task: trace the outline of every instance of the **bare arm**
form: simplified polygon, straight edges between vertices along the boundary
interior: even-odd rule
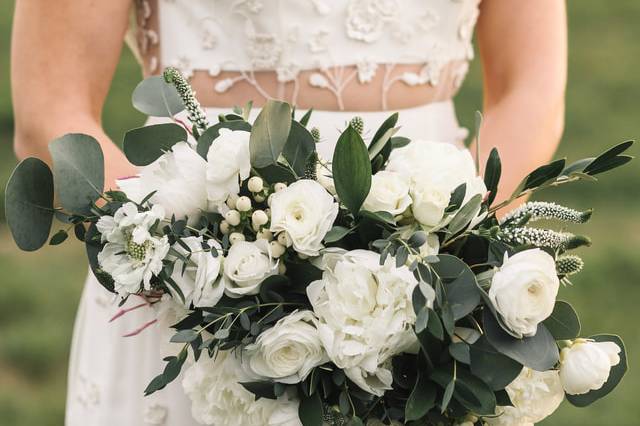
[[[480,140],[480,158],[483,165],[491,149],[496,146],[503,161],[503,172],[497,202],[506,199],[526,174],[551,159],[559,143],[564,128],[564,101],[567,66],[567,42],[566,13],[564,0],[515,1],[511,0],[482,0],[478,36],[484,76],[484,120]]]
[[[112,188],[115,178],[132,174],[136,171],[128,162],[118,147],[111,142],[102,129],[101,120],[102,109],[120,54],[127,25],[131,0],[17,0],[13,27],[12,50],[12,90],[15,119],[15,153],[21,159],[30,156],[35,156],[49,162],[48,143],[53,139],[67,133],[85,133],[94,136],[101,144],[105,157],[105,185]]]

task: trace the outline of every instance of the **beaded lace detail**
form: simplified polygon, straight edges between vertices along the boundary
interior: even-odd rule
[[[342,93],[348,84],[368,84],[379,73],[383,74],[382,95],[384,105],[387,93],[394,84],[438,86],[443,69],[455,62],[454,80],[459,86],[468,70],[468,61],[473,58],[472,38],[480,0],[136,0],[138,5],[139,49],[149,51],[151,46],[159,47],[145,62],[148,73],[157,73],[160,66],[174,66],[189,78],[195,70],[206,71],[214,80],[213,91],[223,94],[241,81],[250,84],[265,98],[277,97],[261,87],[255,75],[260,71],[275,71],[279,84],[292,84],[295,104],[297,91],[302,82],[301,71],[314,71],[304,74],[304,84],[330,91],[334,95],[339,106],[343,106]],[[397,64],[422,64],[418,72],[392,73]],[[157,28],[150,28],[153,12],[157,12]],[[221,71],[236,71],[236,75],[221,75]]]

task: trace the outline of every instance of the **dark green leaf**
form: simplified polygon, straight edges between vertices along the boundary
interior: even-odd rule
[[[54,180],[59,201],[65,209],[71,212],[81,214],[89,214],[92,203],[100,197],[104,188],[104,163],[103,154],[99,144],[93,137],[82,134],[68,134],[50,142],[49,149],[52,157]]]
[[[275,164],[262,168],[258,168],[254,169],[258,175],[262,177],[266,182],[275,183],[281,182],[285,183],[290,184],[296,181],[297,179],[290,169],[279,164]]]
[[[333,155],[332,168],[334,181],[337,193],[341,201],[353,214],[357,214],[369,192],[371,184],[371,177],[372,171],[366,146],[357,131],[349,125],[339,138]]]
[[[391,139],[391,143],[392,149],[396,149],[401,148],[408,145],[411,141],[409,138],[399,136],[397,137],[392,137]]]
[[[626,156],[619,156],[633,145],[634,141],[626,141],[611,148],[600,155],[584,168],[584,173],[591,175],[593,175],[607,171],[624,164],[632,159],[632,157]]]
[[[579,319],[577,314],[570,304],[564,301],[556,301],[553,312],[543,323],[556,340],[567,340],[575,338],[579,336],[581,327]]]
[[[458,211],[450,222],[447,228],[448,235],[452,236],[465,229],[478,214],[482,203],[483,196],[480,194],[476,194]]]
[[[88,260],[92,272],[100,284],[110,292],[114,293],[114,282],[112,277],[101,269],[98,263],[98,254],[102,249],[102,244],[100,243],[99,234],[97,231],[95,224],[92,224],[87,231],[85,237],[85,246]]]
[[[291,114],[291,106],[287,103],[273,100],[269,100],[261,110],[254,123],[250,138],[250,148],[251,166],[261,168],[276,164],[279,157],[283,151],[290,132],[292,123]]]
[[[325,236],[324,241],[327,243],[331,243],[336,242],[340,240],[350,233],[352,229],[340,226],[334,226]]]
[[[65,241],[68,237],[68,233],[64,230],[59,230],[58,232],[51,237],[49,244],[52,245],[58,245]]]
[[[470,364],[470,348],[468,344],[463,342],[458,342],[449,344],[449,354],[457,361],[466,364]]]
[[[419,373],[414,387],[405,405],[405,420],[408,421],[417,420],[425,416],[430,409],[434,407],[436,398],[436,387],[424,374]]]
[[[427,306],[423,306],[419,311],[416,318],[415,325],[415,332],[420,333],[427,328],[430,317],[430,311]]]
[[[311,396],[303,398],[299,406],[298,414],[303,426],[323,426],[323,407],[319,392],[316,392]]]
[[[153,76],[145,79],[137,85],[132,96],[132,101],[134,108],[147,115],[162,117],[172,117],[180,112],[184,109],[184,103],[173,85],[167,83],[162,76]]]
[[[371,141],[369,152],[376,149],[377,142],[384,138],[388,131],[394,128],[397,122],[399,117],[399,113],[394,113],[385,120],[378,129],[374,135]]]
[[[454,321],[462,318],[472,312],[480,302],[481,297],[474,274],[465,262],[452,255],[444,254],[438,255],[439,262],[432,264],[432,268],[442,280],[446,293],[447,300],[450,305]]]
[[[163,154],[168,151],[175,144],[182,141],[187,141],[188,136],[186,130],[181,126],[171,123],[166,123],[154,125],[146,126],[131,130],[126,133],[124,138],[123,147],[124,152],[128,160],[133,164],[139,166],[145,166],[150,164],[156,160]]]
[[[483,336],[470,347],[469,357],[470,355],[470,364],[471,372],[477,376],[490,386],[494,390],[499,390],[504,388],[516,378],[522,369],[522,365],[516,361],[500,353],[488,343],[486,338]]]
[[[458,368],[457,372],[456,387],[454,394],[455,399],[461,403],[462,405],[475,413],[483,415],[491,415],[495,413],[496,403],[495,395],[488,385],[480,379],[462,368]]]
[[[264,398],[269,399],[277,399],[274,389],[274,383],[267,381],[256,381],[252,382],[242,382],[240,383],[243,387],[256,396],[256,399]]]
[[[291,129],[282,153],[285,158],[296,174],[300,177],[304,176],[306,169],[307,163],[311,155],[315,150],[315,143],[313,138],[309,131],[298,122],[293,121],[291,124]]]
[[[229,129],[233,131],[251,131],[251,125],[245,121],[236,120],[234,121],[220,122],[210,127],[198,138],[197,147],[197,151],[200,156],[206,159],[210,147],[214,140],[219,137],[221,129]]]
[[[360,215],[361,217],[370,219],[374,221],[390,225],[395,225],[395,219],[391,213],[385,211],[373,212],[365,210],[361,210]]]
[[[312,114],[313,110],[314,109],[309,109],[301,118],[299,122],[301,125],[306,127],[307,126]]]
[[[538,371],[545,371],[554,367],[559,360],[559,352],[555,340],[551,334],[543,324],[539,324],[536,335],[519,339],[515,338],[504,331],[489,309],[485,309],[483,316],[483,322],[485,335],[490,344],[499,352],[523,365]]]
[[[523,191],[529,189],[539,186],[559,176],[565,168],[565,159],[559,159],[536,169],[527,176],[524,186],[522,189]]]
[[[37,250],[45,244],[48,238],[54,214],[53,204],[54,194],[53,176],[50,169],[43,161],[32,157],[24,160],[15,168],[7,184],[5,192],[5,212],[8,225],[14,240],[20,249],[27,251]]]
[[[150,395],[159,390],[163,389],[167,385],[167,381],[165,379],[164,374],[159,374],[151,381],[144,391],[144,395],[146,396]]]
[[[608,380],[600,389],[591,391],[582,395],[565,395],[571,404],[578,407],[584,407],[589,405],[597,400],[602,398],[609,394],[620,382],[626,373],[628,368],[626,349],[623,341],[619,336],[613,335],[602,334],[589,337],[598,342],[612,342],[618,345],[621,349],[620,356],[620,362],[611,368]]]
[[[458,186],[455,189],[452,193],[450,198],[449,205],[445,211],[452,212],[458,210],[462,206],[466,193],[466,183],[463,183]]]
[[[174,343],[188,343],[194,340],[198,337],[198,333],[194,330],[190,329],[186,329],[184,330],[180,330],[175,334],[171,337],[170,341]]]
[[[455,388],[455,379],[452,379],[447,385],[444,392],[441,407],[441,413],[444,413],[448,407],[454,392]]]
[[[491,205],[495,199],[498,190],[498,186],[501,175],[501,161],[497,149],[493,148],[491,151],[486,164],[484,176],[485,185],[490,193],[487,200],[487,205]]]

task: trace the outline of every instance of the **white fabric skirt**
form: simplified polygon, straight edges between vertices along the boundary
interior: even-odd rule
[[[143,392],[148,383],[164,368],[163,358],[171,349],[167,342],[170,334],[161,330],[161,326],[154,324],[134,337],[122,337],[156,318],[158,309],[146,306],[132,311],[111,322],[109,321],[119,310],[117,298],[105,290],[90,273],[86,281],[74,328],[68,377],[68,387],[65,425],[70,426],[139,426],[148,425],[189,426],[198,424],[191,417],[191,407],[188,398],[184,395],[179,378],[166,388],[145,398]],[[429,104],[415,108],[400,110],[398,135],[414,139],[436,140],[461,145],[467,134],[466,130],[459,128],[452,101]],[[390,112],[375,112],[313,111],[309,127],[319,127],[322,141],[317,148],[323,158],[330,159],[338,136],[348,122],[357,115],[364,119],[365,127],[364,139],[371,138],[382,122],[389,116]],[[222,113],[230,113],[229,109],[206,109],[212,123],[217,121],[216,117]],[[123,308],[139,305],[143,300],[131,296]],[[157,123],[164,120],[150,119],[148,123]],[[296,117],[301,117],[303,111],[299,111]]]

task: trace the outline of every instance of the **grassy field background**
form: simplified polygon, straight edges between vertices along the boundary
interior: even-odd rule
[[[0,425],[43,426],[63,424],[67,358],[74,316],[86,268],[81,246],[74,243],[65,245],[63,249],[46,249],[34,254],[21,253],[14,247],[0,212]],[[582,230],[593,237],[594,246],[580,251],[586,262],[585,271],[575,279],[573,287],[561,289],[561,298],[571,301],[581,314],[584,335],[606,332],[617,332],[626,340],[631,369],[623,383],[610,397],[586,409],[577,409],[565,403],[554,417],[545,421],[543,425],[638,425],[640,416],[640,375],[637,363],[640,350],[640,268],[638,252],[640,248],[640,161],[605,176],[597,184],[585,183],[546,194],[577,208],[595,207],[594,219]],[[640,80],[637,72],[640,67],[640,2],[633,0],[602,1],[596,0],[570,1],[570,73],[567,100],[566,132],[558,155],[574,159],[596,154],[613,144],[640,136]],[[12,116],[9,82],[9,48],[13,0],[0,2],[0,195],[15,162],[12,151]],[[129,106],[130,92],[141,77],[132,56],[124,52],[105,111],[104,122],[108,133],[116,140],[121,140],[125,130],[140,124],[144,119]],[[474,112],[481,106],[481,87],[478,63],[474,63],[469,79],[457,101],[461,120],[470,128]],[[640,152],[636,146],[631,154]]]

